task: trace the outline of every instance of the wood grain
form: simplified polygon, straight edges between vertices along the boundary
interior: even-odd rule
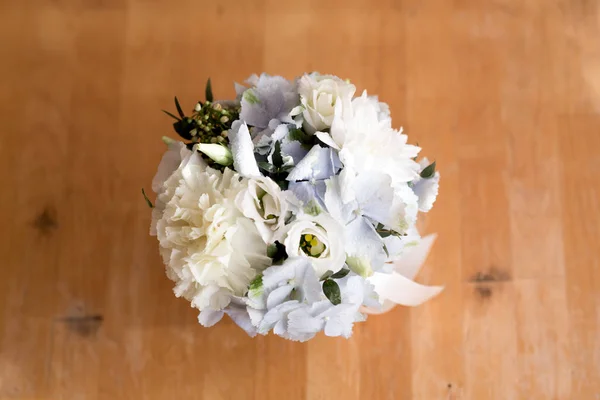
[[[8,0],[0,2],[0,113],[3,127],[0,136],[0,239],[0,399],[414,399],[427,400],[542,399],[600,399],[600,3],[594,1],[383,0],[376,2],[357,0],[256,0],[233,2],[142,0]],[[164,147],[159,137],[170,134],[170,122],[159,110],[169,108],[175,93],[188,108],[201,96],[205,79],[210,76],[217,96],[233,96],[233,83],[261,70],[290,77],[312,69],[349,78],[390,104],[395,122],[437,162],[443,178],[438,204],[422,221],[424,232],[438,232],[439,238],[419,280],[447,286],[441,296],[417,309],[396,309],[356,327],[354,337],[347,341],[320,336],[306,344],[291,343],[272,336],[250,339],[229,320],[207,330],[197,324],[195,311],[173,296],[158,255],[155,239],[148,236],[150,214],[139,192],[149,185]]]

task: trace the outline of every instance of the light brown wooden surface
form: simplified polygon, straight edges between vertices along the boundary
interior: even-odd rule
[[[600,399],[600,2],[593,0],[473,0],[405,1],[310,0],[302,1],[260,0],[233,2],[189,0],[2,0],[0,7],[0,206],[0,399],[473,399]],[[159,110],[171,107],[174,93],[189,107],[203,95],[203,84],[210,75],[217,97],[233,96],[233,83],[261,70],[290,77],[311,70],[338,74],[377,94],[391,106],[394,121],[438,163],[442,178],[439,201],[423,223],[424,231],[440,235],[419,281],[447,285],[444,294],[418,309],[398,309],[357,326],[352,340],[319,337],[303,345],[271,336],[252,339],[228,320],[206,330],[197,324],[195,310],[173,296],[158,255],[155,239],[148,236],[150,213],[141,196],[140,187],[148,188],[164,147],[159,137],[171,133],[170,122]]]

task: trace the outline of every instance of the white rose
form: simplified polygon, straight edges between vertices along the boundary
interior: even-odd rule
[[[275,232],[285,224],[285,221],[290,214],[289,206],[284,193],[280,188],[275,181],[267,177],[259,177],[261,178],[249,179],[247,188],[238,194],[235,201],[237,206],[247,218],[251,219],[255,224],[263,240],[267,243],[271,242]]]
[[[290,258],[300,257],[309,258],[315,271],[319,277],[323,276],[327,271],[337,272],[344,266],[346,255],[345,256],[343,237],[344,239],[344,232],[340,224],[329,216],[324,214],[320,214],[316,216],[304,215],[300,216],[297,220],[288,225],[283,244],[285,245],[286,251]]]
[[[310,133],[327,129],[332,125],[337,104],[343,114],[350,110],[352,98],[356,90],[355,86],[335,76],[314,74],[305,75],[300,78],[298,85],[298,92],[300,95],[305,130]]]

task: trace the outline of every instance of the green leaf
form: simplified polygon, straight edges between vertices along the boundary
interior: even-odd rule
[[[308,143],[312,142],[313,138],[313,136],[309,135],[301,130],[296,128],[292,128],[289,132],[289,139],[294,141],[298,141],[304,144],[304,143]]]
[[[180,120],[180,118],[169,112],[165,110],[162,110],[164,113],[178,121]]]
[[[191,140],[192,138],[190,131],[195,128],[195,121],[190,118],[184,118],[179,120],[173,124],[174,129],[183,139]]]
[[[263,277],[262,275],[258,275],[251,281],[249,286],[249,290],[256,290],[260,288],[263,284]]]
[[[350,271],[349,269],[343,268],[331,276],[332,279],[340,279],[345,277]]]
[[[206,84],[205,93],[206,102],[207,101],[213,102],[213,96],[212,89],[211,80],[209,77]]]
[[[277,168],[279,168],[283,166],[283,158],[281,152],[281,145],[279,141],[276,141],[274,145],[274,150],[272,158],[273,162],[273,165]]]
[[[276,182],[281,189],[282,190],[287,190],[289,186],[289,182],[287,180],[283,179],[284,180],[276,180]]]
[[[434,162],[422,170],[420,174],[421,178],[426,179],[432,178],[435,174],[435,171],[436,163],[434,160]]]
[[[288,255],[286,251],[285,246],[278,241],[275,241],[274,243],[267,246],[267,256],[273,260],[273,265],[288,258]]]
[[[405,236],[405,235],[390,229],[386,229],[383,224],[379,223],[376,227],[376,232],[381,236],[379,237],[385,238],[391,236],[397,236],[395,237]]]
[[[153,204],[146,194],[144,188],[142,188],[141,191],[147,204],[150,208],[154,208],[154,206]]]
[[[341,292],[338,284],[334,280],[328,279],[323,282],[323,291],[326,296],[332,304],[337,305],[341,303]]]
[[[183,112],[178,100],[176,96],[175,95],[174,100],[175,104],[178,112],[182,119],[183,117],[184,119],[185,115],[184,112]]]
[[[262,274],[257,276],[250,282],[248,293],[248,297],[251,298],[256,298],[262,295],[263,291],[264,291],[263,284],[263,278]]]
[[[266,171],[271,173],[276,172],[276,168],[271,164],[270,163],[261,161],[257,163],[259,167],[260,168]]]

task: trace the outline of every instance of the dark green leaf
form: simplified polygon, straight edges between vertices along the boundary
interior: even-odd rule
[[[287,190],[289,185],[289,182],[286,180],[285,179],[279,180],[276,179],[276,182],[281,189],[282,190]]]
[[[144,188],[141,189],[141,190],[145,200],[147,204],[150,208],[154,208],[154,206],[153,204],[146,194]]]
[[[190,118],[183,118],[173,124],[174,129],[183,139],[191,140],[192,138],[190,131],[195,128],[195,121]]]
[[[178,112],[182,119],[183,117],[184,119],[185,115],[184,112],[183,112],[178,100],[176,96],[175,95],[174,100],[175,104]]]
[[[177,120],[178,122],[180,119],[180,118],[169,112],[165,110],[162,110],[164,113],[173,118]]]
[[[279,141],[276,141],[274,145],[274,149],[272,157],[273,163],[273,165],[277,168],[279,168],[283,166],[283,158],[281,152],[281,145]]]
[[[435,175],[435,171],[436,163],[434,160],[434,162],[422,170],[420,174],[421,178],[427,179],[431,178]]]
[[[387,257],[391,256],[390,255],[386,245],[384,243],[383,245],[383,249],[386,254]]]
[[[332,304],[337,305],[341,303],[341,292],[338,284],[334,280],[328,279],[323,282],[323,291],[326,296]]]
[[[343,268],[331,276],[332,279],[340,279],[345,277],[350,271],[349,269]]]
[[[207,101],[213,102],[213,96],[212,89],[211,80],[209,77],[206,84],[205,93],[206,102]]]
[[[397,236],[395,237],[405,236],[405,235],[390,229],[386,229],[383,224],[379,223],[376,227],[376,232],[381,236],[379,237],[385,238],[391,236]]]
[[[273,260],[273,264],[275,264],[288,258],[288,254],[287,253],[284,245],[277,241],[272,244],[270,244],[267,248],[267,256],[271,258]]]
[[[302,143],[308,143],[312,142],[313,138],[313,136],[307,134],[301,130],[296,128],[292,128],[289,132],[289,139],[291,140],[298,141]]]
[[[268,172],[272,173],[276,171],[276,169],[273,165],[268,163],[268,162],[261,161],[257,163],[260,168]]]

